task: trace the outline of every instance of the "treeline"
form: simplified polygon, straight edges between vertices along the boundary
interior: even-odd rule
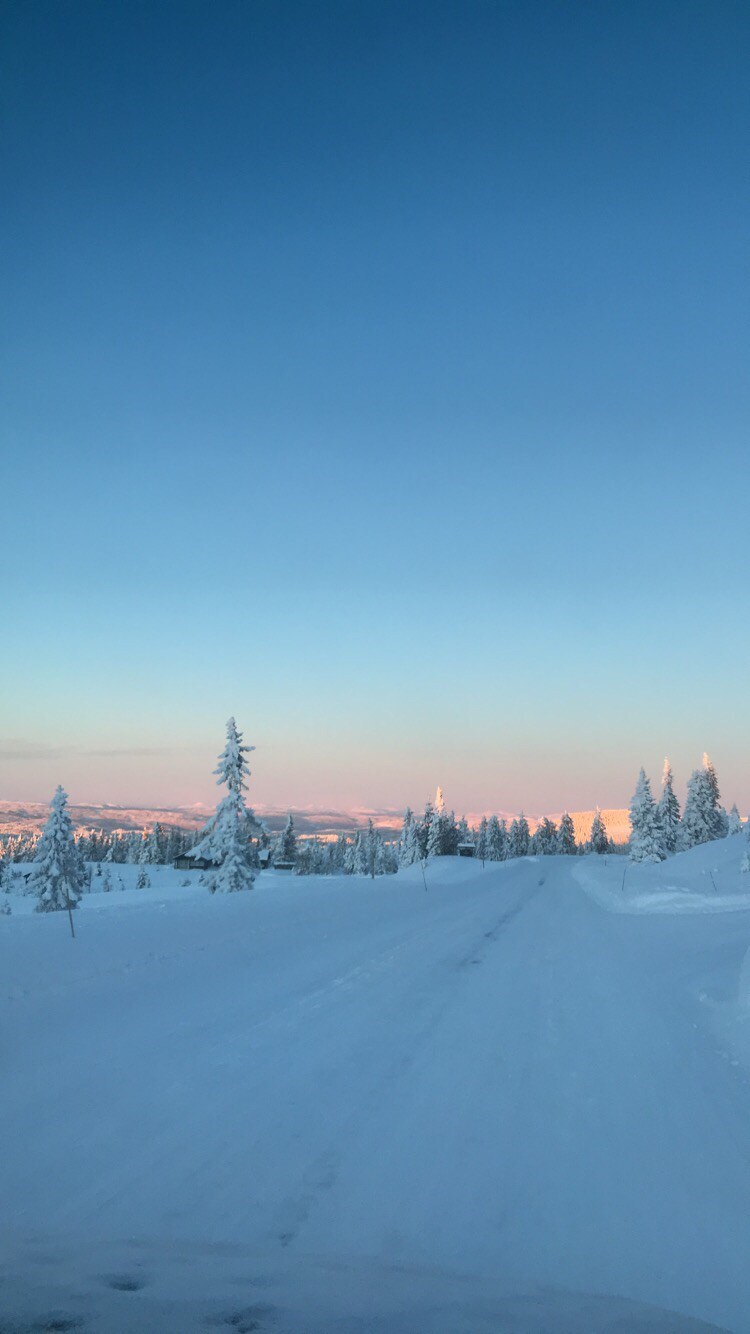
[[[151,830],[103,832],[90,829],[76,831],[73,836],[77,851],[84,862],[101,863],[169,865],[179,856],[190,851],[200,836],[199,832],[182,829],[157,823]],[[0,842],[0,861],[14,863],[34,861],[42,834],[34,831],[5,836]]]
[[[399,848],[399,864],[406,866],[438,856],[456,855],[463,844],[474,857],[484,861],[501,861],[529,855],[578,855],[588,850],[598,852],[619,851],[608,837],[600,811],[595,812],[589,843],[577,844],[573,820],[566,811],[561,818],[559,826],[547,817],[540,821],[533,834],[523,812],[508,825],[506,819],[497,816],[483,817],[476,830],[470,827],[465,818],[456,819],[454,812],[445,812],[439,791],[436,803],[428,802],[422,815],[418,816],[409,808],[405,814]]]
[[[315,838],[298,840],[294,832],[293,821],[290,815],[287,826],[279,841],[272,860],[274,864],[292,864],[296,875],[364,875],[372,877],[395,873],[399,867],[398,844],[383,840],[370,819],[367,830],[358,832],[351,838],[342,834],[335,841],[323,842]]]

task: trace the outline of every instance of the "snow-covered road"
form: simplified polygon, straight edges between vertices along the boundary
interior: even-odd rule
[[[750,939],[750,916],[643,917],[610,914],[584,893],[565,858],[485,867],[446,859],[429,867],[427,894],[418,869],[378,882],[262,879],[254,894],[212,899],[200,891],[118,904],[85,902],[75,943],[65,938],[63,914],[2,923],[4,1092],[0,1192],[6,1216],[3,1314],[29,1330],[50,1309],[90,1330],[197,1330],[213,1324],[272,1330],[691,1330],[693,1317],[736,1332],[750,1330],[750,1096],[746,1074],[720,1048],[705,1014],[705,980],[737,971]]]

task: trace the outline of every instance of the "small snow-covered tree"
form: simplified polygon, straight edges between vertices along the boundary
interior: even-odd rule
[[[608,850],[608,837],[605,824],[599,808],[597,807],[593,818],[590,837],[590,845],[592,853],[601,854],[606,854]]]
[[[643,768],[641,768],[635,792],[630,804],[631,837],[630,842],[630,859],[635,862],[660,862],[665,856],[663,838],[649,781]]]
[[[669,759],[665,757],[662,781],[662,790],[657,808],[658,821],[662,831],[664,850],[668,853],[674,853],[677,849],[678,845],[680,822],[680,805],[673,788],[673,775]]]
[[[36,894],[38,901],[35,911],[42,912],[68,910],[76,908],[83,891],[85,879],[81,863],[74,842],[72,821],[67,806],[68,797],[62,787],[58,786],[51,803],[51,810],[35,852],[34,866],[29,882],[29,892]]]
[[[205,882],[211,892],[234,892],[251,888],[255,875],[251,862],[250,834],[255,825],[254,815],[246,806],[244,797],[249,771],[245,756],[255,747],[245,745],[233,717],[227,722],[227,740],[216,770],[217,784],[226,786],[227,794],[218,804],[215,814],[204,828],[203,836],[192,851],[195,858],[204,858],[212,864],[214,869],[206,873]]]
[[[139,871],[136,883],[136,888],[140,890],[143,889],[150,888],[151,882],[146,867],[147,863],[145,863],[139,867]]]
[[[569,813],[566,810],[561,817],[558,838],[558,848],[560,853],[564,855],[576,855],[577,851],[574,823]]]

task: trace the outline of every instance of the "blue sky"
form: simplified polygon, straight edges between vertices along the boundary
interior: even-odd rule
[[[211,767],[230,711],[257,744],[255,798],[269,803],[397,805],[420,802],[438,781],[459,809],[625,805],[641,762],[657,777],[666,750],[683,779],[708,747],[728,798],[750,807],[747,709],[748,172],[750,11],[736,3],[174,3],[39,3],[2,4],[4,121],[2,501],[3,613],[0,797],[44,800],[60,780],[78,800],[166,802],[212,799]]]

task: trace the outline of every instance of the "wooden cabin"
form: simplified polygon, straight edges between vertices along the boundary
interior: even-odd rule
[[[173,863],[174,869],[181,870],[202,870],[212,869],[219,864],[203,857],[194,857],[188,852],[177,857]]]

